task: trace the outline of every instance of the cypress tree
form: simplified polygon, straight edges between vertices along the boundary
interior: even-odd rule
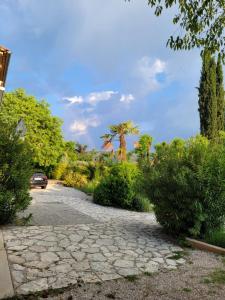
[[[216,90],[217,94],[217,130],[220,131],[224,130],[224,95],[223,76],[223,72],[221,58],[220,53],[218,56],[216,71],[217,86]]]
[[[204,50],[202,54],[202,67],[199,90],[199,104],[200,124],[201,134],[207,138],[212,139],[217,136],[217,107],[216,84],[216,66],[215,59],[211,55],[211,54],[208,50]]]

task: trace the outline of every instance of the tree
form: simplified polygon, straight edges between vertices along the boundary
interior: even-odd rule
[[[63,180],[68,172],[68,170],[72,168],[75,164],[77,159],[77,154],[75,149],[76,145],[75,142],[71,141],[65,141],[63,147],[63,153],[59,160],[58,164],[55,166],[54,170],[51,175],[52,175],[54,179],[61,180]]]
[[[214,139],[217,135],[217,106],[216,83],[216,66],[215,59],[211,55],[210,50],[205,50],[202,54],[202,68],[200,81],[200,85],[198,89],[199,93],[199,106],[200,122],[201,134],[206,137],[210,139]]]
[[[77,160],[77,144],[73,141],[65,141],[64,144],[64,151],[63,151],[67,156],[69,161],[74,162]]]
[[[32,173],[32,169],[30,155],[30,151],[29,147],[26,142],[22,141],[19,136],[16,132],[15,128],[4,122],[0,120],[0,224],[11,222],[15,217],[17,212],[22,211],[27,208],[31,200],[29,193],[30,183],[30,178]]]
[[[223,76],[223,72],[221,60],[221,56],[219,54],[218,57],[216,71],[216,87],[217,105],[217,130],[220,131],[224,130],[224,93]]]
[[[195,47],[202,48],[207,47],[212,54],[217,51],[221,53],[222,57],[225,58],[225,38],[224,34],[225,22],[225,0],[152,0],[148,0],[149,6],[154,7],[156,16],[160,16],[164,10],[173,7],[178,11],[172,19],[173,24],[179,25],[181,34],[177,36],[170,36],[166,44],[175,50],[183,49],[188,50]]]
[[[137,153],[139,160],[144,161],[149,161],[150,157],[150,150],[152,143],[153,138],[147,134],[143,134],[145,135],[140,136],[138,143],[137,142],[135,152]]]
[[[109,126],[110,132],[109,134],[106,134],[101,137],[104,141],[103,147],[106,148],[109,144],[111,145],[113,140],[117,137],[119,138],[119,148],[118,155],[120,160],[125,161],[127,157],[126,152],[127,148],[126,141],[126,136],[129,135],[135,135],[139,133],[139,131],[137,127],[135,126],[134,125],[132,121],[126,121],[128,122],[124,122],[117,125],[113,125]]]
[[[80,154],[85,154],[87,150],[88,146],[84,144],[76,143],[76,146],[75,151]]]
[[[47,102],[43,101],[39,101],[33,96],[27,95],[23,89],[19,89],[5,94],[2,106],[0,112],[0,120],[4,120],[5,123],[12,124],[17,124],[20,119],[23,119],[27,129],[25,140],[31,149],[33,164],[38,168],[49,168],[57,164],[58,159],[61,155],[63,150],[63,139],[61,129],[62,122],[59,118],[52,116]]]

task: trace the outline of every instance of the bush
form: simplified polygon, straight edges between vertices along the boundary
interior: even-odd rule
[[[61,161],[60,161],[56,167],[53,172],[53,178],[59,180],[63,180],[65,177],[68,167],[68,162],[64,160],[63,160]]]
[[[137,185],[139,180],[140,174],[139,170],[135,164],[126,162],[122,162],[113,166],[109,172],[109,175],[104,178],[96,188],[94,192],[94,202],[102,205],[119,207],[127,209],[137,209],[135,208],[141,209],[140,206],[141,206],[140,201],[136,198],[137,194]],[[137,203],[139,201],[139,208]],[[133,206],[135,202],[136,207]]]
[[[30,182],[30,178],[32,174],[31,159],[31,155],[28,147],[25,142],[21,141],[18,135],[16,135],[15,131],[16,130],[1,122],[0,123],[0,224],[4,224],[13,221],[16,215],[16,213],[25,210],[28,206],[30,204],[31,198],[29,194]]]
[[[81,188],[85,186],[86,185],[88,181],[87,182],[87,177],[84,175],[77,173],[72,172],[68,173],[65,177],[64,184],[69,187]]]
[[[156,151],[154,159],[154,164],[149,170],[146,183],[147,191],[153,202],[157,219],[162,226],[170,233],[175,235],[188,234],[197,237],[201,237],[224,224],[225,210],[225,165],[224,146],[221,144],[215,144],[211,143],[205,138],[198,136],[196,138],[192,138],[187,141],[175,140],[170,144],[163,144],[156,146]]]
[[[206,235],[204,240],[209,243],[213,245],[225,248],[225,231],[223,227],[222,229],[218,229]]]
[[[152,206],[148,198],[147,197],[140,194],[137,194],[133,200],[132,207],[133,210],[141,212],[148,212],[152,211]]]
[[[99,181],[95,180],[91,180],[93,181],[88,181],[86,185],[84,185],[81,189],[82,191],[88,194],[94,194],[94,192],[96,188],[99,183]]]

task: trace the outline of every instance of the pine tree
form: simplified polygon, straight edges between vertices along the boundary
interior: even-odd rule
[[[211,55],[211,53],[207,50],[205,50],[202,55],[202,68],[200,81],[199,92],[199,104],[200,124],[201,134],[207,138],[212,139],[217,136],[217,108],[216,85],[216,66],[215,59]]]
[[[216,70],[217,88],[217,126],[217,130],[220,131],[224,130],[224,95],[223,76],[223,71],[222,66],[221,57],[219,54],[218,57]]]

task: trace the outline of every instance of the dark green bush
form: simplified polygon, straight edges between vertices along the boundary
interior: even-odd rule
[[[0,122],[0,224],[11,222],[14,218],[17,212],[21,211],[27,208],[31,200],[29,193],[30,183],[30,178],[32,173],[31,162],[31,155],[25,142],[21,141],[18,135],[15,134],[15,130],[4,123]]]
[[[162,226],[170,233],[175,235],[188,234],[196,237],[203,236],[207,233],[223,225],[225,214],[225,157],[224,153],[225,149],[222,144],[215,144],[211,143],[205,138],[198,136],[187,141],[175,140],[170,144],[161,144],[156,147],[156,151],[154,159],[154,165],[149,169],[146,184],[147,192],[153,203],[157,219]]]
[[[94,202],[103,205],[114,206],[129,209],[135,209],[134,204],[135,199],[137,194],[137,185],[139,181],[140,173],[139,169],[135,164],[126,162],[122,162],[115,165],[110,169],[109,175],[104,178],[96,188],[94,194]]]

